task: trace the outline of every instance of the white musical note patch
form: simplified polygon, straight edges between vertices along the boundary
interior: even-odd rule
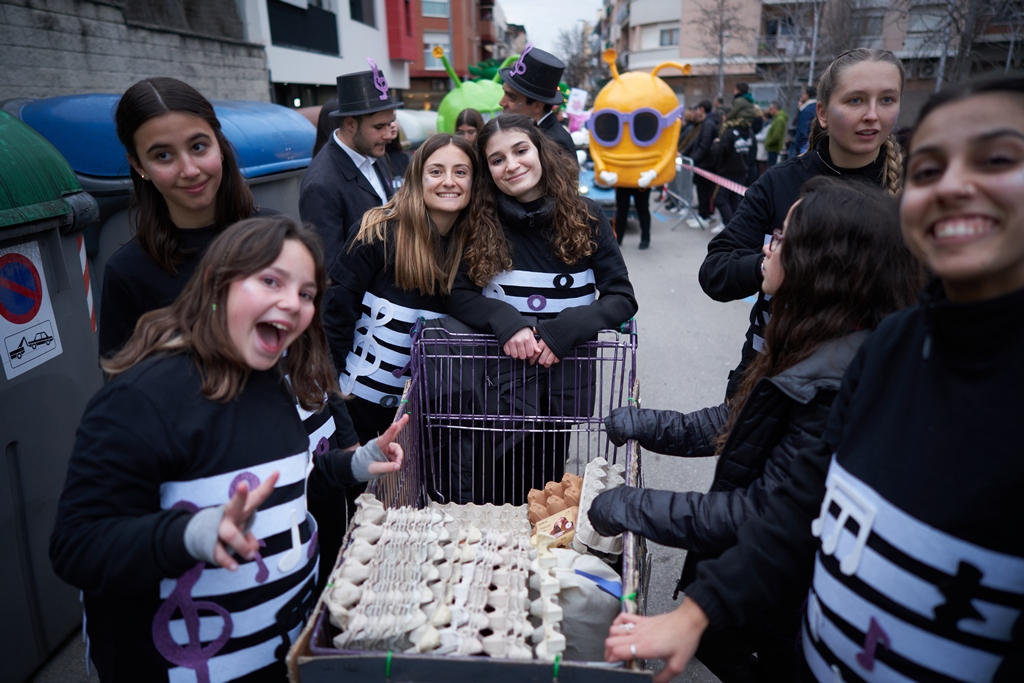
[[[840,561],[840,571],[846,575],[853,575],[856,571],[871,532],[876,513],[875,508],[852,488],[840,479],[835,467],[830,467],[829,473],[826,483],[826,494],[822,504],[819,517],[812,522],[811,533],[822,541],[821,553],[836,556]],[[856,522],[858,527],[852,548],[844,546],[841,558],[837,553],[843,533],[850,521]],[[833,518],[829,510],[833,504],[839,507],[838,517]]]

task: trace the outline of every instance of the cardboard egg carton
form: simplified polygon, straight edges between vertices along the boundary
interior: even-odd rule
[[[612,537],[603,537],[593,529],[588,516],[589,508],[594,498],[603,491],[625,484],[625,466],[621,464],[610,464],[603,458],[599,457],[588,463],[584,475],[582,492],[574,539],[571,546],[580,553],[594,552],[598,554],[619,555],[622,551],[622,534]]]
[[[530,489],[527,498],[530,524],[536,525],[540,520],[556,515],[569,508],[579,505],[583,481],[581,477],[571,473],[565,473],[560,482],[548,482],[543,489]]]

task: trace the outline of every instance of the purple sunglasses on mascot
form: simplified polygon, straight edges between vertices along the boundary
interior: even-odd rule
[[[610,109],[604,109],[593,112],[586,125],[595,139],[605,146],[616,146],[622,138],[623,124],[629,124],[630,137],[637,147],[646,147],[652,145],[659,137],[662,131],[674,123],[682,113],[684,107],[680,106],[666,114],[650,108],[642,108],[626,113]]]

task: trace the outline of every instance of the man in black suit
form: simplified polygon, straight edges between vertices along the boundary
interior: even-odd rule
[[[368,59],[373,69],[337,77],[338,110],[330,114],[339,126],[310,164],[300,188],[299,208],[301,220],[313,224],[323,240],[328,269],[333,264],[367,209],[384,204],[392,195],[392,180],[384,162],[378,162],[385,154],[385,146],[394,136],[391,125],[395,118],[394,109],[404,105],[389,89],[386,80],[372,60]]]
[[[565,64],[556,57],[542,50],[527,45],[517,62],[512,67],[499,70],[503,83],[504,94],[499,103],[504,113],[517,113],[532,117],[543,131],[576,159],[576,149],[570,134],[558,120],[554,109],[563,104],[563,97],[558,88]]]

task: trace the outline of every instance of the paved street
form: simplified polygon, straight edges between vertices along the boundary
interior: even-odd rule
[[[697,282],[697,272],[711,234],[681,226],[672,232],[668,227],[677,220],[671,214],[654,214],[650,250],[638,251],[639,234],[634,224],[627,234],[622,248],[639,301],[638,372],[641,384],[641,399],[644,407],[691,410],[721,401],[727,373],[737,362],[750,304],[742,302],[719,304],[704,295]],[[694,461],[644,454],[644,476],[647,487],[681,490],[706,490],[713,473],[714,461]],[[685,553],[653,545],[652,581],[648,589],[648,609],[651,614],[668,612],[678,604],[670,599]],[[98,679],[86,677],[83,664],[84,648],[77,636],[32,679],[32,683],[82,683]],[[675,680],[690,683],[713,683],[718,680],[697,663]]]

